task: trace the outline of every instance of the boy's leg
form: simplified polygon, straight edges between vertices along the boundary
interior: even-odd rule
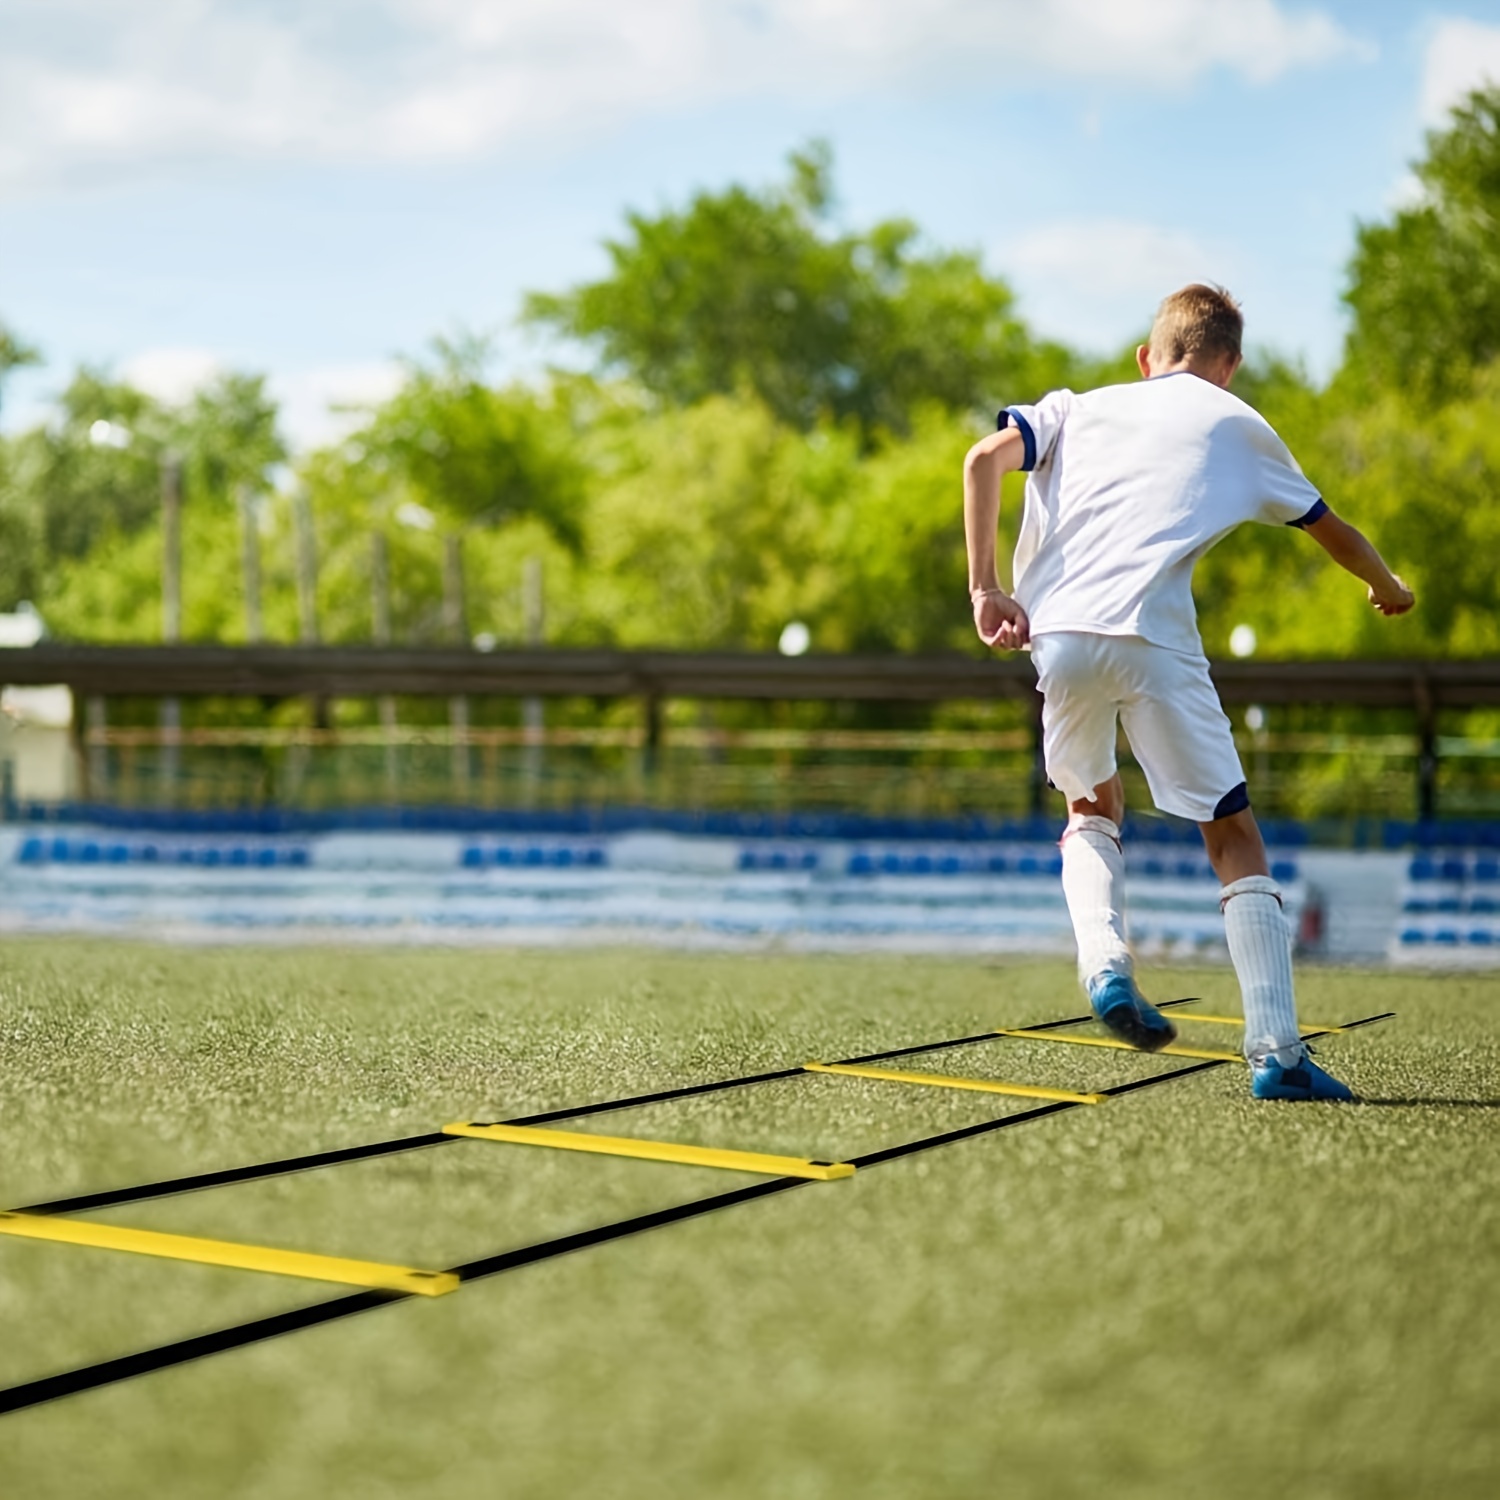
[[[1247,808],[1200,825],[1209,858],[1221,882],[1221,905],[1231,959],[1241,986],[1245,1028],[1244,1051],[1252,1069],[1252,1092],[1259,1098],[1294,1099],[1350,1099],[1351,1093],[1310,1061],[1297,1022],[1292,969],[1291,939],[1284,920],[1280,888],[1270,875],[1263,842],[1251,810]]]
[[[1249,807],[1228,816],[1200,824],[1209,859],[1221,883],[1220,898],[1231,959],[1241,986],[1246,1025],[1244,1051],[1252,1065],[1270,1058],[1290,1068],[1304,1056],[1295,1007],[1290,938],[1284,921],[1281,893],[1270,873],[1263,842]]]
[[[1282,916],[1280,892],[1270,875],[1229,722],[1218,699],[1206,659],[1126,637],[1116,648],[1128,691],[1121,694],[1121,719],[1159,809],[1197,822],[1222,885],[1221,900],[1231,958],[1241,985],[1246,1026],[1245,1052],[1252,1067],[1252,1092],[1259,1098],[1350,1098],[1348,1091],[1309,1061],[1298,1030],[1292,980],[1290,937]]]
[[[1085,633],[1063,632],[1033,638],[1032,654],[1043,696],[1044,756],[1049,777],[1068,799],[1069,821],[1061,841],[1063,887],[1078,946],[1079,972],[1097,1017],[1122,1039],[1150,1050],[1166,1044],[1176,1034],[1168,1021],[1141,997],[1133,980],[1133,964],[1124,931],[1124,862],[1119,838],[1124,796],[1116,769],[1115,748],[1120,690],[1114,640]]]
[[[1123,787],[1117,773],[1090,798],[1068,799],[1069,819],[1061,840],[1062,882],[1078,948],[1078,972],[1097,1018],[1119,1037],[1144,1050],[1158,1050],[1176,1037],[1173,1025],[1141,996],[1133,978],[1134,967],[1125,932],[1125,870],[1120,828],[1123,817]]]
[[[1096,790],[1093,799],[1068,799],[1068,821],[1060,841],[1063,888],[1077,942],[1079,979],[1086,986],[1097,976],[1116,974],[1131,978],[1135,969],[1124,930],[1125,874],[1120,826],[1123,818],[1123,789],[1118,773]]]

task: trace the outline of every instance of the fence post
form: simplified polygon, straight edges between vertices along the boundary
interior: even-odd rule
[[[251,645],[263,641],[259,537],[258,532],[258,499],[249,485],[241,483],[236,490],[236,499],[241,521],[242,560],[246,639]]]
[[[1437,788],[1439,769],[1439,759],[1437,747],[1437,707],[1430,680],[1424,673],[1418,672],[1413,681],[1418,723],[1417,789],[1418,822],[1427,823],[1435,821],[1438,814]]]
[[[524,630],[527,646],[540,647],[545,640],[545,584],[542,558],[533,556],[523,560],[522,595]],[[523,762],[525,778],[529,785],[539,781],[542,768],[545,716],[544,704],[540,697],[530,696],[522,701],[522,721],[525,745]]]
[[[316,645],[320,636],[317,609],[317,568],[316,535],[310,501],[305,487],[299,483],[292,492],[291,503],[295,541],[295,570],[299,624],[298,637],[302,645]],[[287,764],[287,800],[299,795],[308,778],[312,752],[310,744],[298,742],[289,748]],[[327,729],[329,716],[327,699],[315,694],[309,701],[311,727],[316,730]]]
[[[644,774],[649,778],[658,770],[662,738],[662,699],[653,686],[644,699],[644,739],[642,761]]]
[[[106,800],[109,792],[107,729],[107,701],[103,695],[93,694],[88,697],[85,706],[86,740],[85,771],[87,780],[86,800],[94,804]]]
[[[181,573],[181,536],[182,468],[180,458],[173,452],[163,457],[161,469],[162,533],[162,633],[164,644],[180,643],[182,628]],[[181,702],[176,697],[165,697],[159,704],[159,721],[162,737],[158,767],[158,790],[161,801],[169,805],[174,799],[180,768]]]
[[[371,532],[372,633],[375,644],[388,647],[391,642],[391,626],[389,556],[387,540],[382,532]],[[385,777],[387,801],[397,801],[398,783],[398,770],[395,740],[396,722],[396,705],[393,695],[383,694],[378,697],[378,712],[384,736]]]
[[[304,644],[316,644],[320,638],[317,611],[317,564],[316,539],[310,503],[305,489],[299,485],[293,496],[292,505],[296,542],[296,576],[299,616],[299,639]]]
[[[452,532],[444,537],[444,586],[443,597],[445,634],[452,643],[460,647],[469,646],[461,532]],[[451,754],[451,772],[455,797],[459,801],[467,801],[470,781],[469,700],[465,695],[452,695],[449,700],[449,718],[452,737]]]

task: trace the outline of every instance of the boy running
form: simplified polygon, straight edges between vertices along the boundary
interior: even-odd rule
[[[1217,699],[1198,631],[1190,584],[1194,565],[1215,543],[1245,521],[1291,525],[1311,536],[1336,563],[1367,584],[1371,606],[1386,616],[1410,611],[1415,598],[1361,533],[1331,512],[1268,423],[1227,390],[1241,359],[1242,315],[1224,290],[1193,284],[1166,298],[1136,359],[1144,381],[1077,394],[1066,390],[1000,412],[997,432],[973,446],[964,463],[965,517],[972,605],[978,634],[990,647],[1031,650],[1043,696],[1044,751],[1048,777],[1067,799],[1069,819],[1061,841],[1063,887],[1078,945],[1080,975],[1097,1018],[1117,1036],[1144,1050],[1157,1050],[1176,1036],[1172,1023],[1137,990],[1124,930],[1123,792],[1115,761],[1116,721],[1122,724],[1159,810],[1197,821],[1218,879],[1230,955],[1241,987],[1254,1098],[1351,1100],[1352,1092],[1312,1062],[1300,1037],[1294,1001],[1290,941],[1226,715]],[[996,541],[1001,476],[1020,469],[1029,473],[1014,566],[1014,597],[997,586]]]

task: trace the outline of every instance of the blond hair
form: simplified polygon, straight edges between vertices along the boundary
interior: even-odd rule
[[[1174,364],[1204,356],[1240,357],[1244,319],[1238,304],[1225,288],[1202,284],[1191,284],[1173,293],[1162,301],[1152,326],[1149,343],[1153,356]]]

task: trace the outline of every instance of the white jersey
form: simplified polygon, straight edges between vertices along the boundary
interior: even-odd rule
[[[1028,483],[1014,566],[1014,593],[1028,614],[1032,636],[1067,631],[1138,637],[1173,650],[1202,653],[1190,583],[1196,561],[1227,533],[1246,521],[1305,526],[1326,512],[1327,508],[1270,424],[1236,396],[1188,372],[1078,394],[1057,390],[1033,406],[1015,406],[1000,412],[999,426],[1014,425],[1023,435]]]

